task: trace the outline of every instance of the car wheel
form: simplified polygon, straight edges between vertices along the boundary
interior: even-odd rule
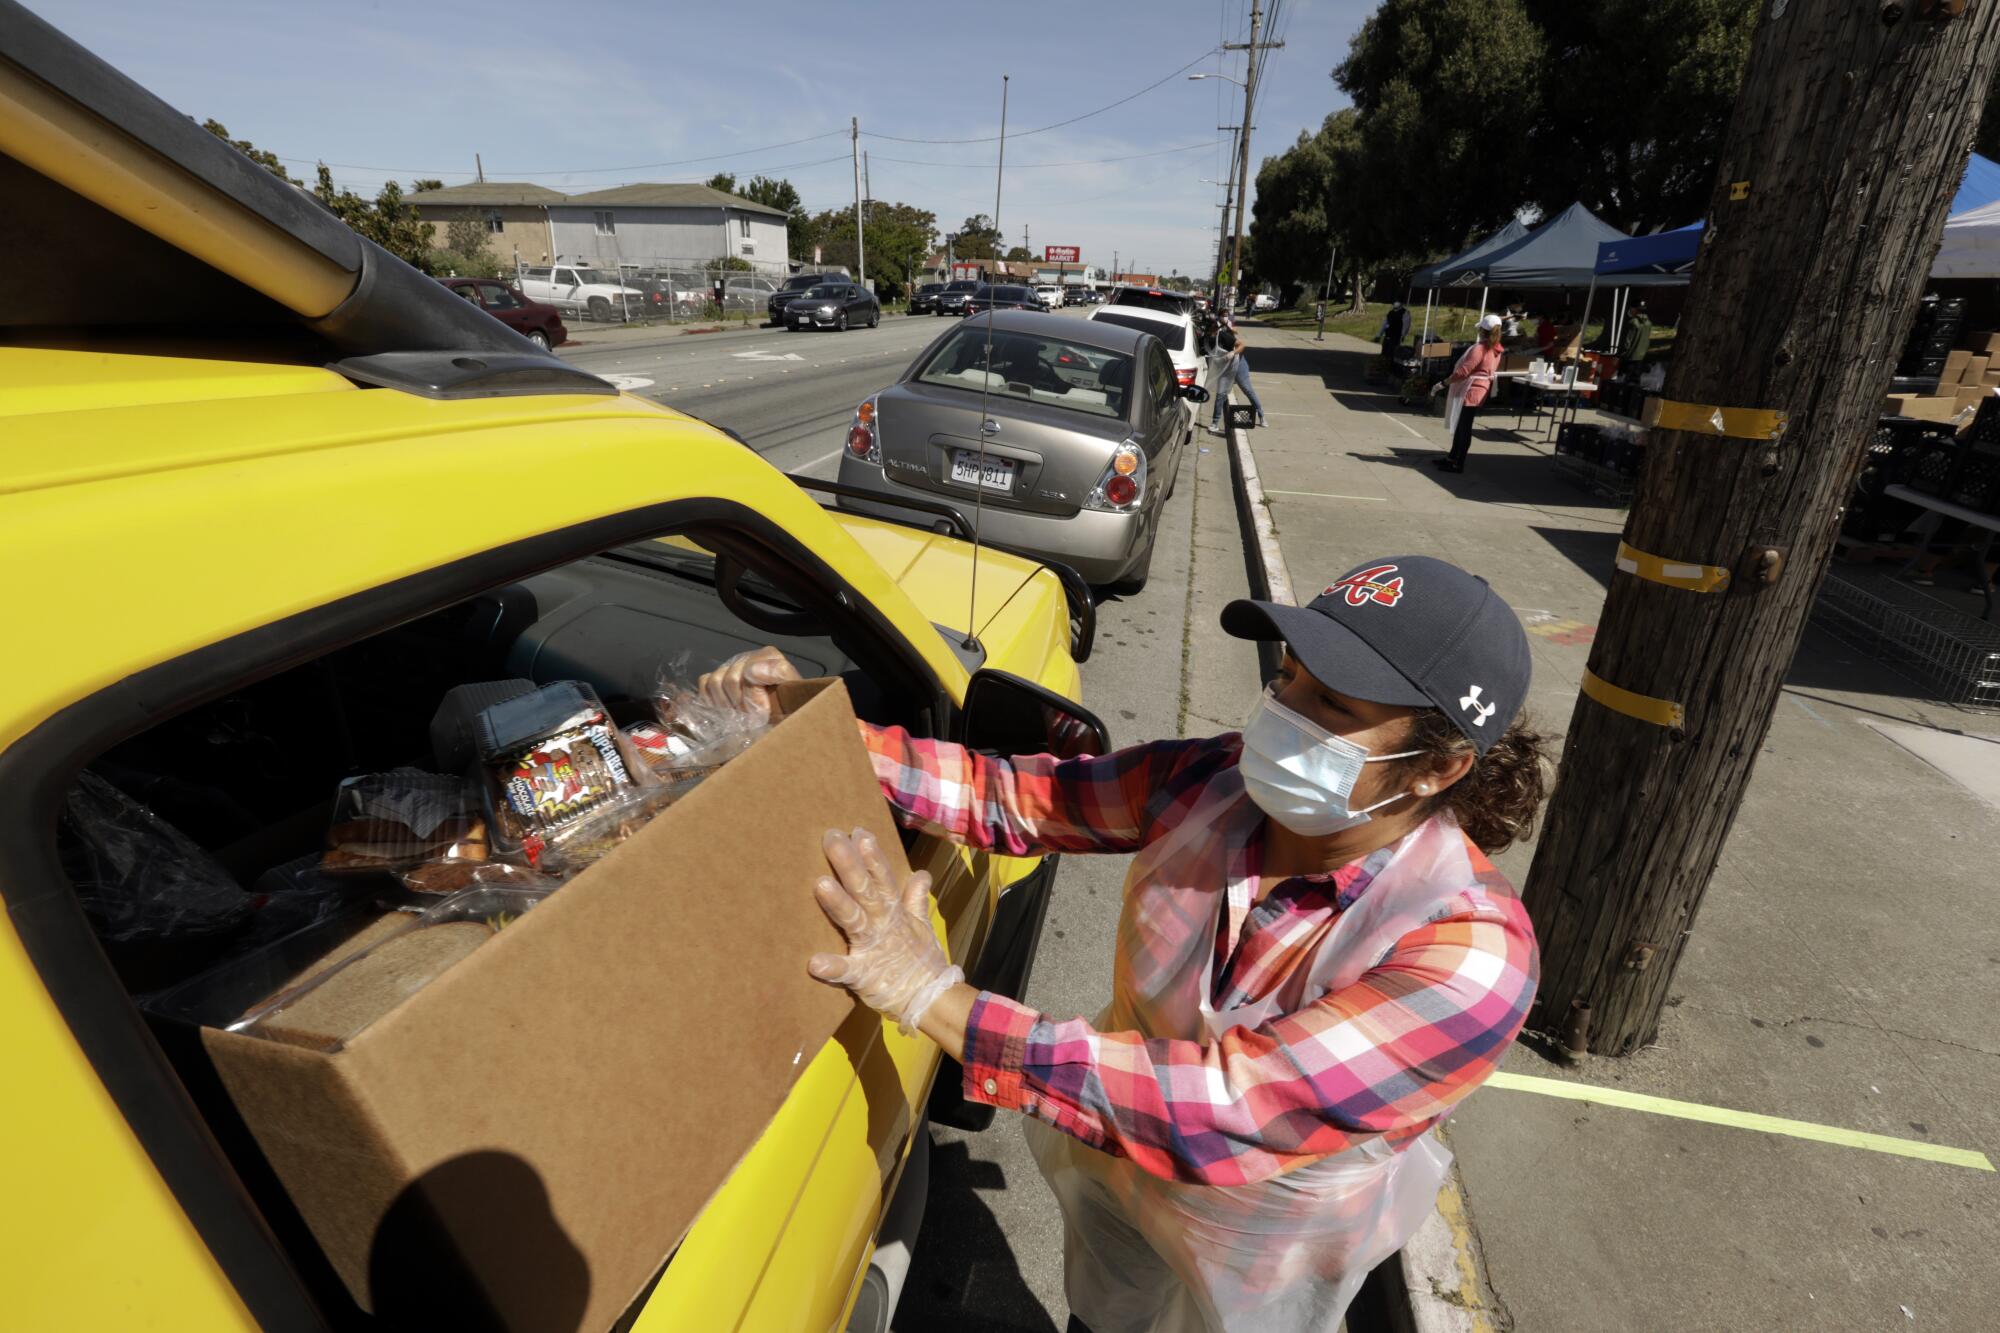
[[[869,323],[869,328],[874,328],[879,327],[881,317],[881,313],[879,307],[872,312]]]
[[[549,351],[550,343],[548,335],[543,330],[533,330],[528,333],[529,340],[537,345],[540,350]]]
[[[609,322],[611,315],[610,302],[606,298],[598,297],[589,299],[588,306],[589,318],[596,322]]]
[[[834,326],[835,331],[844,332],[848,329],[847,313],[843,310],[836,314]]]

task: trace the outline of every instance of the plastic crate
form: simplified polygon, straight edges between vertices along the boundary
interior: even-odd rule
[[[1942,497],[1950,502],[1984,513],[2000,513],[2000,444],[1970,441],[1959,450],[1957,463]]]
[[[1956,440],[1925,436],[1919,438],[1906,453],[1898,454],[1893,480],[1923,494],[1941,497],[1948,493],[1952,483],[1961,449]]]
[[[1255,427],[1256,410],[1251,406],[1246,404],[1230,404],[1228,423],[1233,429],[1249,430]]]
[[[1577,451],[1577,433],[1579,429],[1577,423],[1563,422],[1558,425],[1554,448],[1554,454],[1573,457]]]

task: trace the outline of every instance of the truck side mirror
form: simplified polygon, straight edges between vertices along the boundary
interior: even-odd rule
[[[1012,673],[993,668],[977,670],[968,686],[958,729],[960,742],[969,748],[1005,756],[1049,753],[1061,758],[1107,753],[1112,748],[1106,726],[1096,715],[1078,703]]]

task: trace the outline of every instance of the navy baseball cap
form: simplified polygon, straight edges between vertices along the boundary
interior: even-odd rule
[[[1414,707],[1434,706],[1449,716],[1482,756],[1507,729],[1525,701],[1531,676],[1530,650],[1517,614],[1480,578],[1444,561],[1424,556],[1391,556],[1364,562],[1334,582],[1305,607],[1251,600],[1234,600],[1222,611],[1221,627],[1235,637],[1260,641],[1282,640],[1307,671],[1333,691],[1367,701]]]

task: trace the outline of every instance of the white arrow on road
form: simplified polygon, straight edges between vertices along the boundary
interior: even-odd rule
[[[599,375],[600,378],[610,383],[619,390],[626,392],[633,392],[653,386],[656,382],[650,378],[634,375],[608,373]]]
[[[782,354],[759,350],[750,350],[733,354],[735,359],[765,362],[802,361],[803,357],[797,353],[786,353]]]

